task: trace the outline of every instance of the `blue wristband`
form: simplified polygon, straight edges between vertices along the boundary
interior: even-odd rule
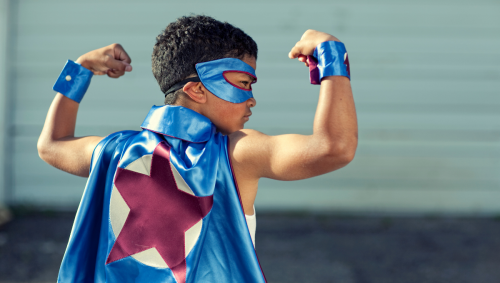
[[[58,92],[71,99],[79,103],[80,103],[88,88],[90,84],[91,79],[93,75],[92,71],[85,68],[79,64],[72,61],[68,60],[57,80],[53,86],[53,90]]]
[[[344,76],[350,79],[350,70],[347,52],[345,46],[342,42],[334,41],[327,41],[321,43],[316,47],[312,56],[308,56],[309,58],[310,78],[311,84],[320,84],[323,78],[329,76]]]

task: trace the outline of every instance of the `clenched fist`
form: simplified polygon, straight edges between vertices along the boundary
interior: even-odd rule
[[[313,54],[316,46],[323,42],[328,41],[341,41],[330,34],[310,29],[304,33],[299,41],[295,45],[291,50],[288,55],[290,59],[298,58],[299,61],[304,62],[308,67],[307,56]]]
[[[108,46],[97,49],[89,52],[79,57],[76,62],[80,64],[84,67],[92,71],[94,75],[103,75],[107,74],[110,78],[117,78],[124,75],[126,71],[127,72],[132,71],[131,60],[126,52],[121,45],[116,43]]]

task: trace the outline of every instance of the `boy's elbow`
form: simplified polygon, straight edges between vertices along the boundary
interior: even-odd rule
[[[49,151],[50,146],[50,142],[46,139],[41,136],[39,137],[37,144],[37,149],[39,157],[47,163],[50,158],[50,149]]]
[[[339,158],[340,160],[344,165],[345,166],[351,162],[354,158],[355,157],[356,147],[351,147],[349,148],[344,150],[339,154]]]
[[[335,143],[328,147],[326,153],[327,158],[334,168],[333,170],[343,167],[350,163],[354,159],[357,147],[357,139],[347,142]]]
[[[333,150],[329,155],[331,161],[343,167],[350,163],[354,158],[355,154],[356,148],[351,146],[348,146]]]

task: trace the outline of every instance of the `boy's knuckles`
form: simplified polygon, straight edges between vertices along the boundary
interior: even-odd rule
[[[302,36],[301,39],[303,39],[308,36],[315,31],[311,29],[309,29],[305,31]]]
[[[124,50],[123,49],[121,45],[117,43],[114,43],[109,46],[110,47],[115,50],[118,49]]]
[[[111,61],[111,57],[109,55],[105,55],[103,58],[103,63],[106,65],[104,66],[108,66],[109,65]]]

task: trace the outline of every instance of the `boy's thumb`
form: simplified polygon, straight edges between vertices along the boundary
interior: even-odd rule
[[[129,64],[125,62],[122,63],[125,65],[125,71],[128,72],[132,71],[132,66]]]

